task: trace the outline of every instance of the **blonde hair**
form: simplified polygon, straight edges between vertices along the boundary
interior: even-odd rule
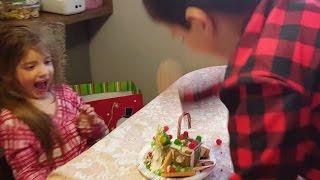
[[[25,123],[38,138],[47,155],[47,159],[51,162],[55,142],[62,143],[61,139],[51,119],[48,115],[37,108],[33,105],[23,96],[19,90],[20,88],[15,76],[16,67],[29,50],[32,49],[39,50],[43,48],[47,50],[52,57],[54,67],[58,66],[59,56],[55,49],[50,45],[49,41],[47,41],[37,32],[31,28],[26,26],[15,24],[8,24],[4,25],[1,25],[0,30],[0,110],[6,109],[10,110],[15,116]],[[55,75],[54,85],[58,84],[56,76]]]

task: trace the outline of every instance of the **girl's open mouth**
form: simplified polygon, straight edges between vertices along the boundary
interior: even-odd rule
[[[35,87],[40,90],[47,90],[48,85],[48,81],[40,81],[42,82],[37,82],[34,84],[34,88]]]

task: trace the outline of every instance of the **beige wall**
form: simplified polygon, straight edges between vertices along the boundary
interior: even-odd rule
[[[114,0],[114,13],[102,27],[98,31],[91,41],[90,46],[91,72],[93,81],[120,80],[132,80],[142,89],[144,97],[146,103],[156,97],[158,93],[156,80],[157,72],[160,63],[165,60],[170,59],[175,61],[180,64],[184,73],[207,66],[224,64],[216,59],[202,56],[189,52],[179,40],[174,40],[166,29],[151,21],[144,10],[141,0]]]

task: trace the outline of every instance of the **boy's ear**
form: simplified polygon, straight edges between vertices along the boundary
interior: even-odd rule
[[[212,32],[214,28],[214,25],[213,18],[203,10],[199,8],[195,7],[188,7],[186,10],[185,16],[186,20],[190,23],[192,29],[193,28],[200,28],[200,30],[203,30],[208,32]]]

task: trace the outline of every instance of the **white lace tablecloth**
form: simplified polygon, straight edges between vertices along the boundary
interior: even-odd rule
[[[139,153],[146,144],[150,143],[158,124],[163,125],[168,125],[172,135],[176,135],[178,117],[182,114],[182,110],[178,94],[176,83],[161,94],[104,138],[80,155],[68,163],[52,172],[48,179],[72,179],[79,180],[84,179],[89,180],[110,179],[114,180],[119,179],[128,179],[132,180],[137,179],[144,179],[137,169],[137,160]],[[207,179],[227,179],[228,175],[232,172],[232,167],[229,150],[229,137],[227,129],[228,110],[217,97],[212,97],[183,108],[190,113],[192,120],[192,128],[188,130],[190,136],[202,135],[204,144],[212,148],[217,162],[213,172]],[[179,80],[183,84],[201,82],[207,85],[206,81],[220,81],[223,76],[224,67],[210,67],[193,72],[186,75]],[[223,141],[222,146],[217,146],[215,142],[218,137]],[[187,130],[187,123],[182,122],[182,131]]]

